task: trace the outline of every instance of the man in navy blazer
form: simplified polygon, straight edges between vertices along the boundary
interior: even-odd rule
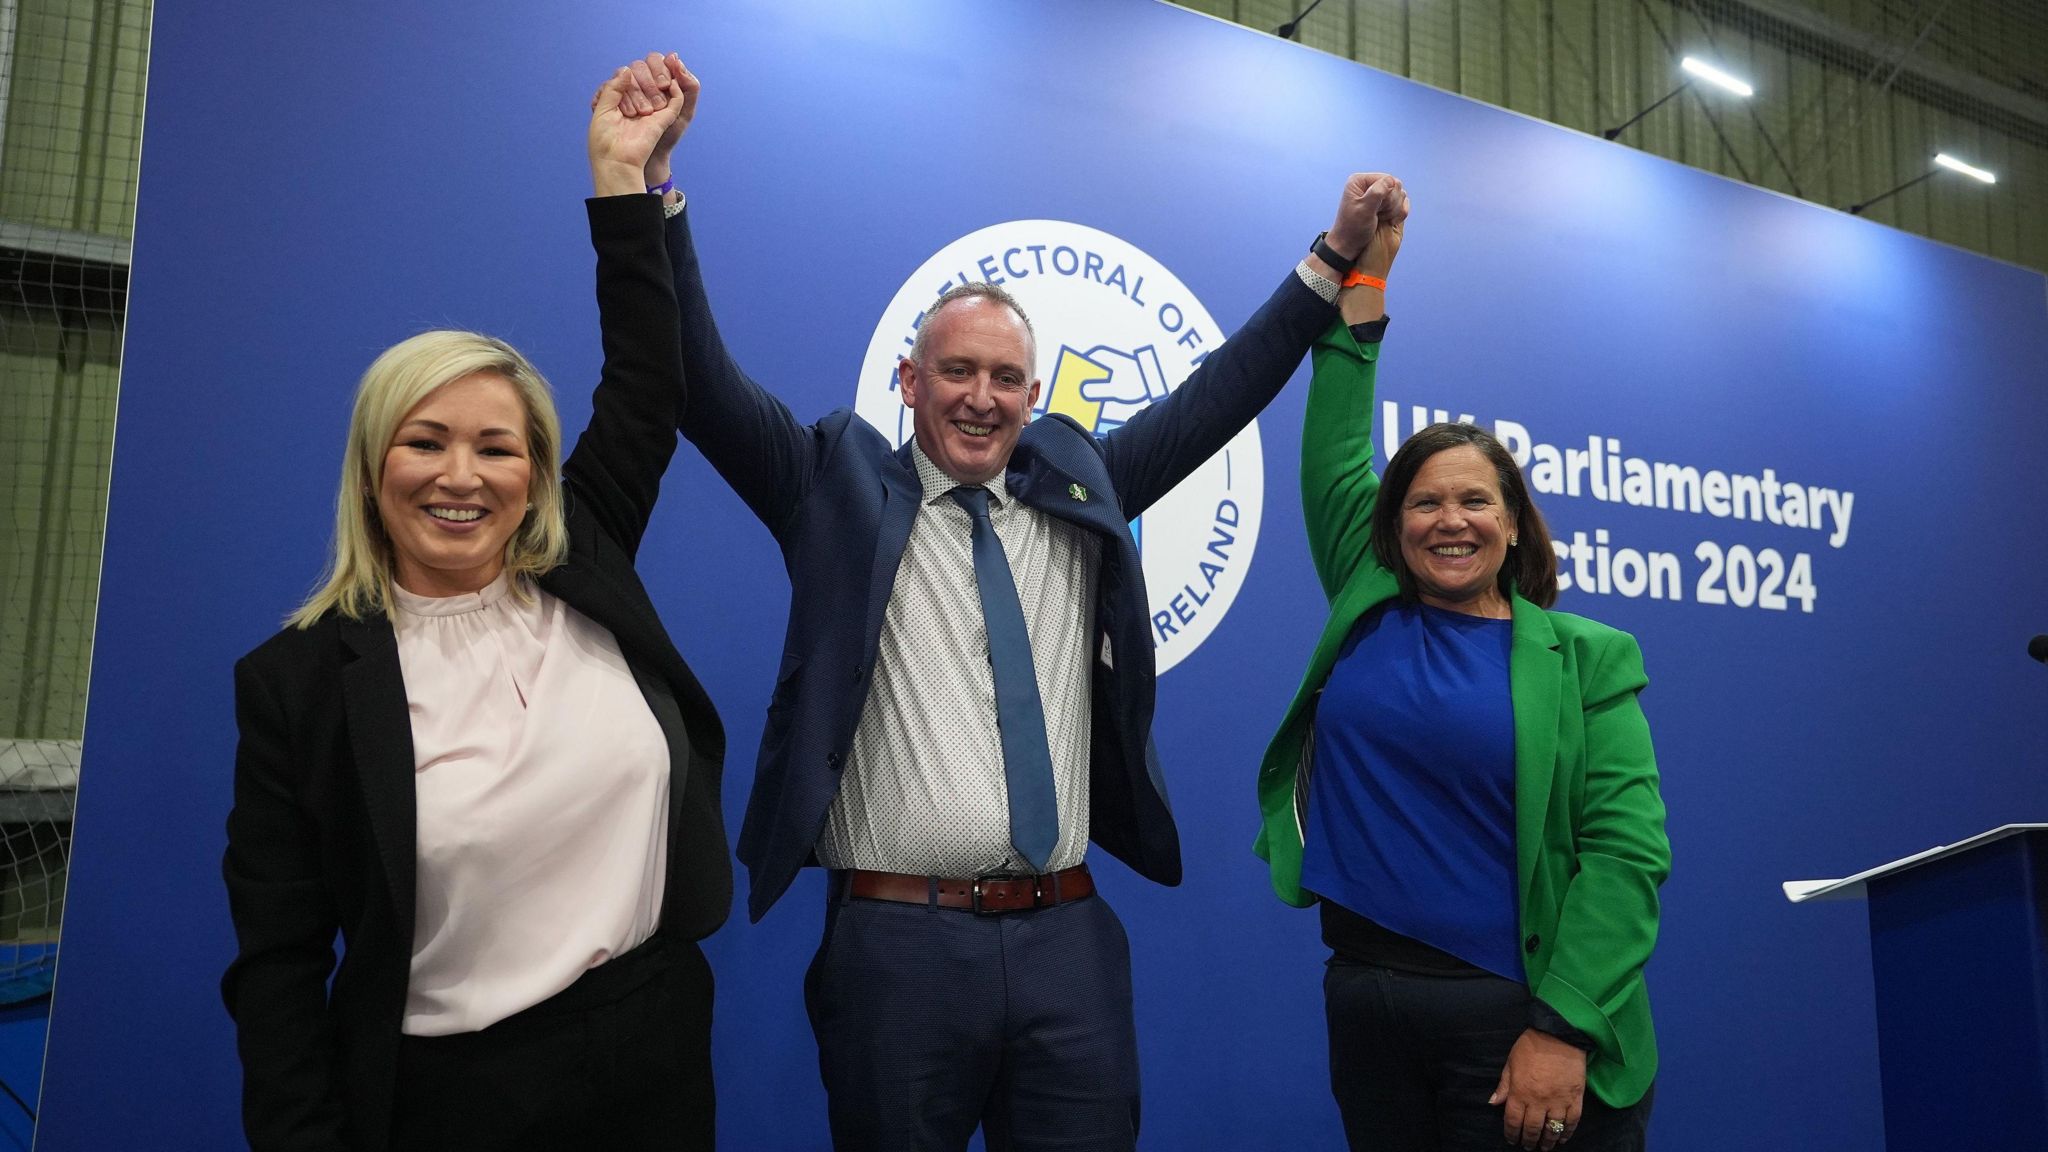
[[[1369,240],[1385,184],[1353,175],[1332,227],[1251,319],[1167,397],[1099,440],[1063,415],[1034,416],[1036,339],[1016,302],[991,284],[954,288],[929,308],[897,377],[916,435],[900,448],[847,408],[806,425],[735,365],[717,333],[679,196],[671,191],[669,233],[689,394],[678,425],[779,541],[792,585],[790,617],[738,852],[750,875],[749,915],[758,921],[807,863],[832,868],[825,938],[805,983],[838,1148],[959,1149],[983,1125],[989,1147],[1133,1148],[1139,1095],[1127,941],[1079,860],[1088,838],[1147,878],[1172,886],[1182,877],[1178,837],[1151,739],[1155,665],[1144,579],[1130,523],[1256,418],[1334,317],[1337,285]],[[994,702],[1002,688],[995,608],[982,632],[990,574],[969,538],[991,526],[1015,572],[1036,678],[1057,794],[1059,847],[1044,860],[1026,853],[1004,800],[1011,732],[998,732]],[[692,115],[698,81],[671,55],[633,65],[644,85],[681,84]],[[648,164],[650,188],[671,180],[667,147]],[[986,515],[963,510],[976,499],[994,502]]]

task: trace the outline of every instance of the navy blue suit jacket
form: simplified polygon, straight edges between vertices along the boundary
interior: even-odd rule
[[[749,916],[758,921],[809,861],[833,802],[869,688],[888,601],[923,492],[909,454],[847,408],[806,425],[733,363],[713,322],[684,213],[672,218],[666,238],[674,265],[688,393],[678,426],[772,532],[782,549],[792,586],[792,607],[737,854],[750,873]],[[1290,274],[1265,305],[1168,396],[1100,440],[1062,416],[1040,417],[1025,427],[1006,471],[1007,490],[1024,504],[1098,534],[1102,543],[1095,625],[1109,643],[1110,662],[1096,661],[1091,679],[1090,830],[1094,842],[1145,877],[1172,886],[1182,877],[1178,836],[1151,738],[1155,669],[1145,584],[1129,523],[1226,444],[1276,396],[1337,311]]]

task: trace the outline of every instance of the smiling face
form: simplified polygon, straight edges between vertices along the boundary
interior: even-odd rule
[[[919,361],[899,361],[899,386],[905,405],[912,409],[916,441],[927,457],[951,478],[964,485],[980,485],[1003,471],[1039,392],[1039,381],[1031,375],[1036,356],[1032,337],[1017,314],[999,301],[975,296],[953,300],[925,320],[924,351]]]
[[[445,596],[477,591],[495,579],[504,566],[507,546],[524,518],[532,469],[525,411],[514,385],[496,373],[476,373],[453,381],[433,391],[401,420],[386,451],[377,496],[379,518],[392,547],[395,582],[406,591],[423,596]]]
[[[1426,604],[1474,615],[1508,618],[1512,609],[1498,587],[1498,575],[1505,561],[1513,525],[1493,465],[1479,449],[1468,444],[1444,449],[1424,460],[1403,498],[1399,533],[1402,559],[1411,574],[1419,598]]]

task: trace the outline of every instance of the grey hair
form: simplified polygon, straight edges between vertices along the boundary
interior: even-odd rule
[[[987,281],[976,281],[955,285],[944,292],[927,308],[921,317],[907,358],[914,364],[922,365],[928,352],[929,321],[951,303],[965,299],[985,299],[997,302],[1011,310],[1023,325],[1034,349],[1036,345],[1035,331],[1030,320],[1014,296],[998,285]],[[1027,371],[1033,366],[1025,365]]]

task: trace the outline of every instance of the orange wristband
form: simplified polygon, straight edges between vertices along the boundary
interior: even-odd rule
[[[1366,286],[1384,292],[1387,286],[1385,279],[1368,275],[1362,272],[1354,270],[1348,274],[1341,283],[1341,287],[1347,288],[1359,286]]]

